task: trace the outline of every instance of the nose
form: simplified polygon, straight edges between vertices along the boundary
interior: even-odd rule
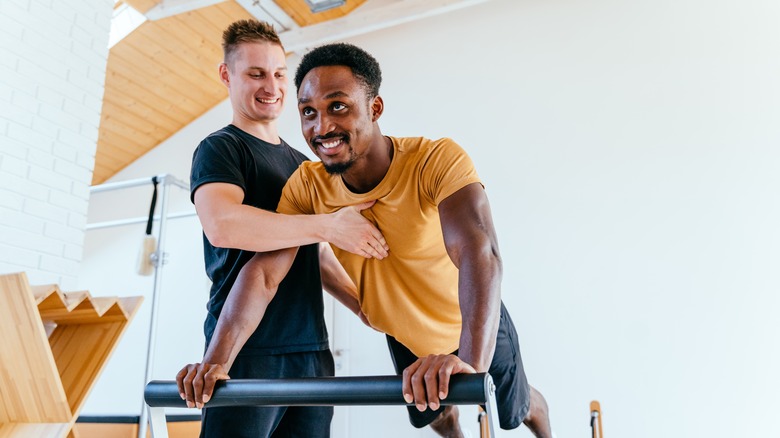
[[[325,112],[321,112],[315,117],[313,125],[314,133],[317,136],[325,135],[333,131],[334,125],[331,121],[330,117]]]

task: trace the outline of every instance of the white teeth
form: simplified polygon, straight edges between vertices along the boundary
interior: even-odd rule
[[[326,142],[322,142],[321,141],[320,146],[326,149],[329,149],[335,147],[341,143],[341,140],[339,139],[335,140]]]
[[[279,100],[278,98],[274,99],[264,99],[258,98],[257,100],[262,103],[267,104],[271,104],[275,103]]]

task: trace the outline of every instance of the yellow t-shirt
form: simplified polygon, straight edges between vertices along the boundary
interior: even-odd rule
[[[336,256],[357,286],[361,308],[373,327],[391,335],[420,357],[430,354],[446,354],[458,349],[461,327],[461,316],[458,298],[458,271],[446,253],[437,205],[443,200],[466,185],[480,181],[472,162],[464,150],[451,139],[391,138],[394,149],[393,159],[385,177],[372,191],[362,194],[353,193],[345,185],[340,176],[327,174],[321,162],[304,162],[288,181],[283,191],[277,212],[288,214],[331,213],[343,207],[373,200],[378,201],[371,208],[363,211],[363,215],[375,224],[385,237],[390,248],[389,256],[382,260],[364,258],[333,247]]]

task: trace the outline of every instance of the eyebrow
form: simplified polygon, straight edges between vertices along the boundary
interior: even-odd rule
[[[255,66],[254,66],[247,67],[247,70],[259,70],[263,71],[267,70],[263,67]],[[276,71],[284,70],[284,71],[288,70],[286,66],[282,66],[284,67],[279,67],[271,70]]]
[[[326,99],[331,99],[339,97],[348,97],[350,96],[346,93],[342,91],[336,91],[334,92],[329,94],[323,97]],[[298,101],[299,104],[304,104],[310,102],[311,99],[304,98],[300,98]]]

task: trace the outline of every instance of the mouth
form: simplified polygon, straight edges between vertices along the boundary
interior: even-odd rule
[[[340,151],[344,145],[348,144],[348,140],[346,136],[339,135],[337,136],[331,136],[323,138],[316,138],[312,140],[312,143],[319,152],[325,155],[334,155]]]
[[[255,100],[260,103],[263,104],[274,104],[280,101],[280,98],[276,97],[278,98],[256,98]]]

